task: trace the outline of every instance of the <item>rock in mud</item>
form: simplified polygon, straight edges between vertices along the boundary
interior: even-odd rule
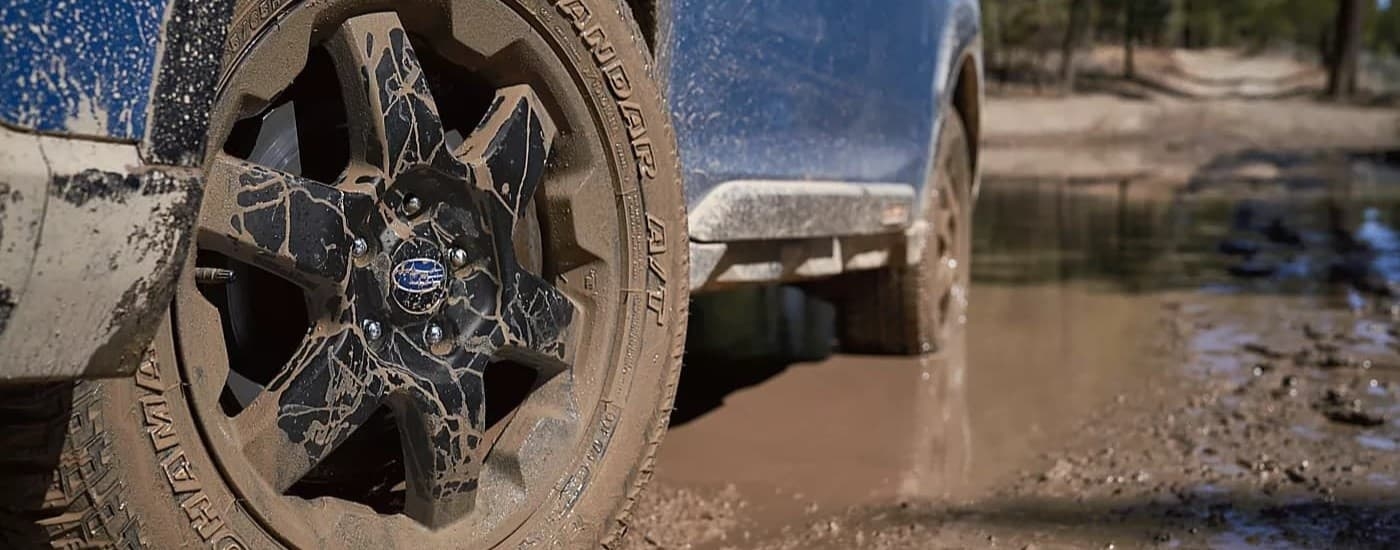
[[[1271,276],[1278,271],[1278,267],[1276,264],[1256,258],[1252,258],[1243,262],[1228,267],[1227,270],[1230,274],[1236,277],[1247,278],[1262,278]]]
[[[1336,353],[1325,353],[1316,361],[1316,366],[1325,369],[1332,369],[1352,367],[1356,365],[1355,361],[1347,357],[1342,356]]]
[[[1313,407],[1331,421],[1339,423],[1363,427],[1374,427],[1384,423],[1385,419],[1382,415],[1366,409],[1360,399],[1349,399],[1349,392],[1344,388],[1328,389],[1326,395]]]
[[[1268,345],[1254,342],[1243,344],[1243,349],[1248,352],[1270,359],[1279,359],[1285,357],[1284,353]]]
[[[1256,242],[1245,239],[1232,238],[1223,240],[1219,243],[1218,248],[1219,252],[1226,255],[1248,257],[1252,256],[1261,250],[1261,246]]]
[[[1298,230],[1290,226],[1280,218],[1274,218],[1270,223],[1263,228],[1262,233],[1266,238],[1272,242],[1285,245],[1296,246],[1301,246],[1303,243],[1302,237]]]
[[[1042,474],[1040,478],[1042,482],[1056,482],[1063,481],[1069,478],[1073,471],[1073,466],[1067,461],[1059,458],[1051,468]]]

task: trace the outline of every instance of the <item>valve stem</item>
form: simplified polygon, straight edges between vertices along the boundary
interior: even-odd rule
[[[236,281],[236,273],[231,270],[222,268],[202,267],[196,267],[194,274],[196,284],[205,285],[221,285],[230,283]]]

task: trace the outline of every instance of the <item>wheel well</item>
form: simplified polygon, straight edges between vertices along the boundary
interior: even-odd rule
[[[957,72],[955,86],[953,90],[952,104],[963,120],[969,140],[969,149],[974,170],[978,167],[980,140],[980,124],[981,90],[980,73],[978,69],[976,57],[970,54],[964,57]]]
[[[651,52],[655,53],[657,48],[656,40],[658,33],[657,27],[659,18],[658,5],[661,0],[625,0],[630,9],[643,35],[644,40]]]

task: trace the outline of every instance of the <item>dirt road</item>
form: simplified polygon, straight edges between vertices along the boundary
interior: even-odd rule
[[[674,427],[664,444],[654,483],[638,510],[624,548],[1290,548],[1379,548],[1400,546],[1400,285],[1400,180],[1375,179],[1385,167],[1359,157],[1348,161],[1348,178],[1323,185],[1291,180],[1163,191],[1160,185],[1126,183],[1002,182],[984,189],[977,216],[973,291],[966,347],[923,360],[840,356],[818,364],[776,365],[688,364]]]
[[[1178,184],[1189,182],[1205,173],[1211,177],[1269,179],[1288,172],[1309,169],[1310,161],[1327,153],[1387,151],[1400,142],[1400,110],[1391,105],[1332,104],[1316,100],[1326,80],[1320,68],[1275,55],[1252,56],[1222,51],[1201,52],[1148,50],[1139,54],[1139,77],[1129,82],[1113,76],[1085,77],[1083,93],[1063,97],[1031,96],[1013,90],[988,98],[983,119],[984,175],[993,178],[1051,178],[1093,180],[1128,178]],[[1101,49],[1085,60],[1087,73],[1116,75],[1118,49]]]

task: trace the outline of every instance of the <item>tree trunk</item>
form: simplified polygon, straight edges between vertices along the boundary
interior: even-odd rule
[[[988,65],[998,81],[1004,83],[1008,80],[1007,63],[1004,42],[1003,30],[1006,26],[1004,18],[1006,9],[999,1],[994,0],[986,3],[984,10],[991,11],[991,16],[986,18],[989,28],[984,31],[984,47]]]
[[[1189,49],[1194,47],[1192,31],[1192,0],[1183,0],[1179,5],[1181,26],[1180,43],[1182,48]]]
[[[1075,53],[1082,41],[1082,36],[1089,6],[1087,0],[1072,0],[1069,7],[1069,20],[1062,44],[1059,71],[1059,78],[1062,91],[1067,93],[1073,91],[1076,74],[1074,59]]]
[[[1188,49],[1194,48],[1194,44],[1190,39],[1195,37],[1191,35],[1191,0],[1182,0],[1182,3],[1176,4],[1177,8],[1177,15],[1182,23],[1182,33],[1178,37],[1181,48]]]
[[[1344,100],[1355,94],[1357,85],[1357,73],[1363,30],[1363,21],[1365,10],[1362,0],[1340,0],[1333,32],[1333,51],[1330,61],[1328,85],[1328,93],[1334,100]]]
[[[1136,20],[1133,0],[1126,0],[1123,2],[1124,18],[1123,35],[1124,49],[1123,70],[1125,78],[1130,79],[1135,78],[1134,43],[1136,36]]]

